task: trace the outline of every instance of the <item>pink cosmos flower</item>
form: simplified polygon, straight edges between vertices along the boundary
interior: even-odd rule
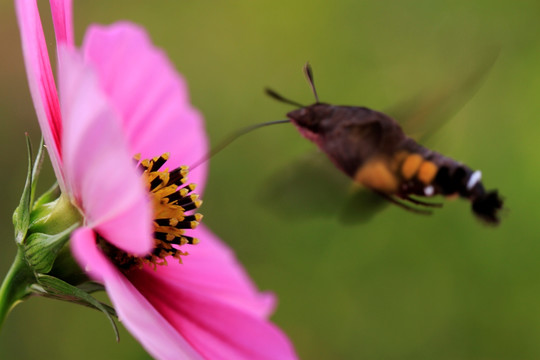
[[[176,195],[181,171],[180,165],[193,163],[207,152],[207,142],[201,116],[190,104],[185,83],[163,53],[152,45],[143,29],[129,23],[119,23],[106,27],[90,26],[80,49],[74,47],[71,0],[50,0],[56,38],[58,62],[58,93],[51,68],[36,0],[15,0],[31,94],[50,157],[62,192],[83,215],[85,224],[72,234],[71,243],[74,256],[91,277],[103,283],[121,321],[154,357],[164,359],[195,358],[224,359],[295,359],[294,350],[282,332],[267,320],[275,303],[272,295],[258,292],[229,249],[205,227],[199,226],[188,235],[174,233],[181,242],[193,242],[191,235],[201,239],[201,243],[190,247],[188,256],[182,256],[182,263],[155,249],[159,217],[171,209],[160,208],[158,190],[170,182]],[[153,169],[152,161],[146,164],[146,181],[134,165],[133,156],[140,153],[143,160],[166,154],[171,154],[155,161],[166,161],[167,168],[179,171]],[[190,174],[200,192],[206,177],[206,168],[203,164]],[[198,217],[181,213],[192,227],[198,224]],[[151,266],[155,259],[168,261],[168,266]],[[147,259],[137,267],[129,266],[129,261]],[[167,255],[181,255],[179,250],[165,249]],[[152,184],[157,177],[162,185]],[[193,209],[195,201],[184,210]]]

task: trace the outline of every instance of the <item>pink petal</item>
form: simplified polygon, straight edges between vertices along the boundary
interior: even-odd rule
[[[190,255],[183,258],[183,265],[177,263],[171,258],[167,267],[159,267],[155,270],[148,268],[130,272],[127,276],[144,296],[206,359],[296,359],[294,350],[286,336],[266,318],[273,305],[273,297],[263,294],[259,294],[228,248],[207,230],[203,228],[199,230],[200,244],[189,248]]]
[[[152,356],[159,359],[200,359],[199,355],[173,327],[168,323],[138,291],[108,260],[98,249],[93,231],[88,228],[80,228],[73,233],[71,241],[72,250],[76,259],[94,279],[103,283],[121,321],[126,327],[139,341]]]
[[[207,140],[202,119],[199,113],[190,105],[186,83],[167,58],[163,51],[153,46],[144,29],[129,23],[118,23],[107,27],[95,26],[90,27],[83,42],[83,50],[86,58],[96,66],[103,89],[119,112],[133,152],[142,154],[142,158],[150,158],[168,152],[172,155],[166,166],[172,169],[182,165],[191,165],[207,153]],[[190,181],[198,184],[200,193],[206,178],[206,164],[199,167],[190,174]]]
[[[275,307],[275,296],[270,293],[260,293],[236,258],[232,250],[203,225],[199,225],[195,230],[190,231],[188,235],[198,238],[201,242],[194,246],[185,246],[182,250],[187,250],[190,254],[182,259],[183,265],[173,260],[169,261],[169,265],[160,267],[156,270],[162,278],[173,286],[177,283],[204,293],[211,293],[219,297],[221,301],[236,307],[259,317],[268,317],[273,311]],[[150,271],[154,272],[153,267]]]
[[[59,46],[59,56],[63,65],[59,72],[59,77],[62,112],[64,116],[63,150],[64,158],[64,168],[68,190],[74,201],[81,209],[89,226],[96,228],[103,237],[116,246],[128,252],[139,255],[145,254],[153,247],[152,232],[152,210],[142,178],[135,168],[134,163],[117,116],[99,87],[96,73],[75,51]]]
[[[70,48],[74,46],[74,34],[73,27],[72,4],[72,0],[50,0],[51,11],[55,30],[56,41],[58,45],[61,44]]]
[[[21,35],[23,52],[30,90],[38,119],[53,167],[61,189],[65,191],[64,179],[62,171],[62,155],[60,151],[61,141],[62,123],[58,98],[40,18],[37,5],[35,0],[16,0],[15,4]]]

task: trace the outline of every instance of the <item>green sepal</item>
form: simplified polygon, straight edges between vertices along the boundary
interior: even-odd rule
[[[21,198],[18,206],[15,210],[13,216],[13,222],[15,230],[15,240],[18,245],[23,243],[30,224],[30,216],[31,206],[33,202],[36,187],[39,174],[43,160],[43,138],[41,139],[38,153],[32,166],[32,157],[33,155],[31,143],[28,134],[26,134],[26,138],[28,157],[28,167],[26,180]]]
[[[52,235],[40,233],[33,233],[25,239],[24,250],[25,258],[32,269],[37,273],[45,274],[50,272],[59,252],[65,245],[69,239],[71,234],[79,225],[77,222],[67,229],[57,234]]]
[[[52,202],[60,196],[61,192],[60,193],[60,188],[57,182],[55,184],[44,193],[40,196],[38,198],[34,203],[32,208],[32,212],[31,219],[32,217],[33,219],[35,210],[39,208],[48,203]]]
[[[28,165],[28,167],[26,180],[21,198],[19,204],[15,210],[13,216],[13,222],[15,230],[15,240],[17,244],[21,244],[25,237],[30,221],[31,190],[32,188],[32,147],[28,135],[26,135]]]
[[[32,285],[32,290],[39,295],[47,297],[75,303],[89,307],[100,311],[107,317],[111,324],[115,333],[116,339],[119,342],[119,335],[117,327],[113,317],[117,317],[116,312],[113,308],[97,300],[87,292],[64,281],[48,275],[41,274],[37,276],[37,284]]]
[[[77,286],[80,290],[84,291],[87,293],[92,293],[100,291],[104,291],[106,290],[104,286],[103,285],[96,282],[90,281],[86,281],[86,282],[81,284]]]
[[[31,205],[34,201],[36,189],[44,158],[44,153],[43,149],[45,148],[44,141],[43,137],[41,137],[39,145],[38,152],[35,159],[32,171],[31,191],[30,196],[30,203]]]
[[[62,232],[74,224],[83,222],[83,218],[80,212],[71,202],[67,195],[63,194],[51,202],[44,203],[39,206],[34,206],[30,218],[30,223],[28,228],[28,232],[35,233],[56,234]]]

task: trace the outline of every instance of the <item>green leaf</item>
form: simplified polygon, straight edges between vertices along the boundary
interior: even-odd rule
[[[55,277],[41,274],[37,276],[39,286],[34,285],[32,288],[35,292],[42,296],[53,298],[75,303],[99,310],[108,318],[112,326],[116,336],[116,340],[119,341],[119,335],[117,327],[113,317],[117,316],[114,308],[102,303],[85,291],[66,282]]]
[[[26,133],[26,138],[28,157],[28,167],[26,180],[20,202],[13,215],[13,222],[15,230],[15,240],[17,244],[22,244],[26,235],[30,221],[30,209],[32,197],[32,188],[33,184],[32,178],[33,174],[32,161],[32,148],[29,136]]]

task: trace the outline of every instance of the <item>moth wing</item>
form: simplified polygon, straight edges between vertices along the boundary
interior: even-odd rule
[[[353,183],[351,179],[335,168],[334,164],[322,153],[311,153],[294,162],[290,163],[268,179],[257,198],[258,203],[278,216],[288,220],[302,221],[333,217],[345,224],[363,223],[369,220],[379,211],[383,209],[388,202],[382,197],[368,189],[360,187]]]
[[[385,209],[391,203],[379,194],[366,188],[356,186],[347,196],[343,205],[340,209],[338,215],[338,220],[344,224],[355,224],[364,223],[370,220],[381,211]]]
[[[385,111],[390,116],[399,122],[406,134],[419,142],[424,142],[449,120],[457,114],[474,96],[483,84],[494,65],[499,53],[499,49],[491,53],[478,65],[474,69],[470,70],[468,75],[463,78],[457,76],[453,77],[458,80],[452,82],[443,87],[439,87],[428,90],[409,99]]]

